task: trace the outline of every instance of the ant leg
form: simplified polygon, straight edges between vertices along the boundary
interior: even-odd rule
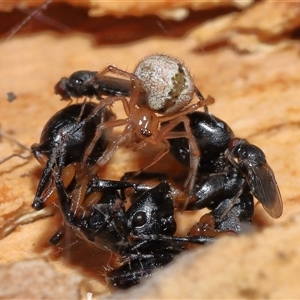
[[[32,206],[35,210],[39,210],[44,208],[55,202],[58,196],[57,193],[55,184],[52,182],[52,178],[48,178],[51,180],[48,185],[47,188],[43,188],[42,192],[39,198],[35,198],[33,203]],[[76,169],[74,165],[75,164],[71,164],[67,166],[62,170],[61,178],[65,186],[68,186],[71,182],[72,180],[75,176]],[[36,201],[39,200],[41,201]]]
[[[110,180],[100,179],[98,177],[94,177],[89,183],[90,187],[94,189],[99,192],[107,190],[113,190],[111,191],[120,190],[124,190],[128,188],[131,188],[136,189],[137,184],[125,181],[114,180]]]
[[[123,181],[127,182],[129,179],[133,178],[139,180],[150,180],[155,179],[161,181],[167,180],[167,174],[160,172],[142,172],[136,176],[135,175],[136,172],[132,171],[134,172],[127,172],[122,176],[120,180]],[[137,184],[136,188],[137,190],[140,186],[144,186],[148,188],[154,188],[147,185],[139,183],[140,184]]]
[[[215,241],[215,238],[207,236],[194,235],[186,236],[171,236],[159,234],[143,234],[136,236],[132,235],[129,237],[136,240],[140,240],[148,242],[151,241],[173,241],[187,243],[185,242],[196,244],[206,244],[204,243]]]
[[[64,235],[64,221],[59,228],[53,236],[49,239],[49,243],[54,246],[57,246],[58,244],[62,239]]]
[[[36,144],[36,143],[31,146],[31,152],[36,160],[43,166],[46,166],[48,159],[48,157],[44,154],[41,153],[39,149],[39,144]]]
[[[76,193],[72,193],[72,195],[69,195],[66,190],[64,184],[62,180],[63,179],[56,175],[55,182],[56,188],[59,202],[62,213],[66,222],[72,225],[76,226],[80,226],[81,217],[85,215],[86,211],[81,205],[85,196],[86,186],[85,182],[78,187],[75,188]],[[75,203],[75,209],[73,208]]]
[[[53,171],[53,167],[55,163],[56,154],[56,150],[55,153],[52,153],[48,160],[46,165],[43,171],[43,173],[39,182],[37,190],[33,201],[32,206],[35,210],[40,210],[44,208],[45,199],[49,198],[48,197],[43,195],[44,192],[46,187],[49,182],[51,175]]]
[[[84,165],[76,162],[69,165],[63,169],[63,176],[61,177],[63,185],[67,188],[71,182],[75,178],[76,185],[71,192],[71,197],[72,201],[69,210],[76,216],[80,215],[84,217],[87,212],[83,207],[87,207],[87,202],[97,201],[95,200],[99,199],[98,195],[91,195],[86,198],[87,187],[90,181],[92,176],[89,172],[90,170]]]
[[[62,211],[64,218],[68,223],[73,224],[73,221],[75,214],[71,212],[72,199],[70,198],[65,189],[63,182],[62,182],[61,178],[57,177],[56,176],[55,183],[59,201],[60,203],[60,207]]]

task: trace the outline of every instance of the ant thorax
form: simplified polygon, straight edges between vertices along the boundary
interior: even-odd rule
[[[138,64],[134,72],[134,73],[140,80],[147,97],[141,97],[137,103],[139,107],[145,107],[161,114],[168,115],[179,111],[188,105],[191,101],[195,92],[195,88],[192,77],[186,67],[173,57],[162,54],[157,55],[152,55],[145,58]]]

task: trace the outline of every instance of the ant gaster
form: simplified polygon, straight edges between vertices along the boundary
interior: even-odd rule
[[[96,115],[95,113],[92,118],[86,119],[92,112],[97,105],[91,102],[89,103],[72,105],[65,108],[56,113],[46,124],[42,132],[39,144],[32,145],[31,149],[34,156],[44,167],[43,173],[41,177],[33,203],[33,207],[38,210],[43,208],[46,201],[51,202],[54,197],[51,196],[55,189],[54,184],[50,185],[54,169],[60,175],[65,166],[74,162],[82,162],[85,150],[93,139],[97,125],[103,121],[107,121],[114,118],[114,115],[107,109],[98,110]],[[102,154],[106,148],[108,143],[106,136],[107,130],[102,132],[102,136],[97,141],[92,151],[85,161],[86,168],[93,165]],[[72,178],[73,175],[68,175]]]

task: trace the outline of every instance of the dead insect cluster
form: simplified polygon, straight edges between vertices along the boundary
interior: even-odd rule
[[[131,74],[110,65],[101,72],[91,71],[77,71],[69,77],[63,77],[55,86],[55,91],[64,100],[75,98],[85,98],[82,103],[69,105],[54,115],[46,124],[42,132],[40,142],[32,146],[32,154],[44,167],[32,207],[38,211],[53,203],[59,205],[65,221],[49,242],[57,245],[64,235],[64,224],[70,225],[78,236],[100,248],[117,253],[120,257],[120,266],[106,273],[107,282],[114,287],[127,288],[137,284],[142,277],[148,277],[154,269],[167,265],[174,257],[194,244],[203,244],[214,241],[217,236],[224,234],[236,234],[243,231],[243,224],[251,224],[254,211],[254,196],[272,217],[277,218],[282,214],[282,200],[275,178],[262,150],[244,139],[237,138],[225,122],[209,113],[207,106],[214,103],[213,97],[204,98],[195,85],[187,68],[176,59],[167,55],[151,55],[142,60]],[[100,179],[99,172],[119,147],[124,146],[134,151],[143,150],[148,144],[164,146],[151,163],[134,172],[129,170],[118,180]],[[171,153],[175,159],[187,167],[188,171],[181,184],[175,183],[174,174],[158,174],[145,171],[157,162],[166,163],[165,153]],[[176,223],[174,215],[177,211],[183,213],[189,210],[200,210],[204,208],[210,209],[183,237],[176,234]],[[121,101],[126,115],[124,119],[117,118],[111,107],[116,101]],[[110,135],[116,126],[125,128],[114,140]]]

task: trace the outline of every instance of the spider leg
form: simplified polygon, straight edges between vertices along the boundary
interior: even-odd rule
[[[178,112],[171,115],[164,116],[160,116],[159,119],[160,122],[164,122],[172,120],[180,116],[186,115],[195,111],[199,108],[205,106],[203,107],[207,107],[207,105],[210,105],[214,103],[215,101],[213,97],[209,96],[204,100],[203,101],[201,100],[199,101],[194,104],[188,106],[182,110]]]
[[[187,178],[184,184],[184,188],[188,191],[189,196],[184,205],[182,210],[184,210],[189,201],[193,195],[193,190],[195,183],[198,168],[200,160],[200,151],[198,147],[194,136],[192,133],[190,126],[190,121],[188,117],[184,116],[179,116],[173,120],[168,123],[160,132],[157,137],[157,139],[166,139],[183,138],[187,138],[189,142],[190,162],[190,170]],[[182,122],[184,124],[185,132],[171,132],[172,129]]]
[[[127,126],[122,134],[119,135],[115,140],[111,141],[107,148],[101,156],[97,161],[95,165],[90,170],[91,174],[96,174],[98,169],[102,166],[106,164],[121,144],[125,142],[127,136],[128,126]],[[83,161],[84,164],[86,160],[93,150],[94,146],[99,138],[100,138],[103,130],[107,128],[111,128],[124,125],[127,123],[127,119],[120,119],[122,120],[117,120],[105,122],[106,123],[101,124],[97,127],[95,135],[92,141],[85,151],[85,155]]]
[[[85,150],[84,158],[83,159],[83,163],[87,163],[86,162],[89,156],[92,152],[96,143],[102,135],[102,131],[106,128],[111,128],[124,125],[127,121],[127,119],[123,119],[121,120],[117,120],[109,121],[102,123],[102,122],[97,126],[94,137],[90,144],[89,145]],[[115,101],[119,100],[122,101],[123,106],[126,113],[128,115],[130,114],[127,99],[124,97],[111,97],[107,99],[106,99],[98,105],[92,113],[86,120],[87,121],[97,114],[98,113],[100,109],[104,108],[104,107],[112,105]]]
[[[213,96],[212,98],[209,94],[206,100],[198,88],[195,88],[195,93],[198,98],[200,101],[201,102],[213,101],[212,103],[204,104],[204,109],[205,113],[209,113],[207,105],[213,104],[214,102]]]
[[[152,166],[157,162],[165,155],[169,152],[170,146],[169,142],[166,140],[160,140],[157,142],[161,142],[163,143],[165,147],[162,150],[158,152],[150,164],[149,164],[145,167],[144,167],[138,171],[134,172],[132,175],[132,177],[136,177],[137,176],[144,171]],[[142,142],[137,149],[136,147],[135,150],[138,150],[146,146],[146,141]]]

